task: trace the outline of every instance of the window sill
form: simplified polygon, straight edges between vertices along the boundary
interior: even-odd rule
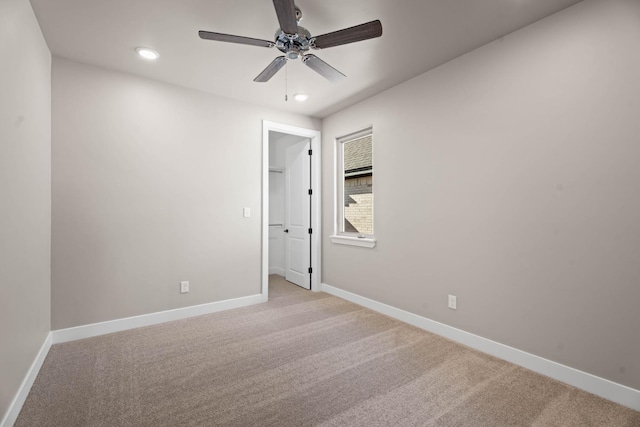
[[[332,243],[337,244],[347,245],[368,248],[374,248],[376,245],[376,238],[362,238],[346,236],[336,235],[332,235],[334,236],[330,236]]]

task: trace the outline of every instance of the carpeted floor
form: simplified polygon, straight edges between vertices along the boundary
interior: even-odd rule
[[[269,303],[52,346],[15,425],[19,426],[312,426],[640,426],[639,413],[324,293],[311,293],[272,275]]]

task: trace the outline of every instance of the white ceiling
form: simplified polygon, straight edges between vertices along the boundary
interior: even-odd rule
[[[330,83],[297,60],[292,61],[267,83],[256,83],[252,81],[280,52],[275,48],[265,48],[201,40],[198,36],[198,29],[271,40],[279,24],[271,0],[30,0],[53,55],[130,73],[247,102],[321,118],[436,67],[454,58],[576,3],[581,0],[296,0],[303,13],[302,25],[315,36],[377,19],[382,21],[383,33],[381,38],[312,52],[348,76],[338,84]],[[133,50],[138,46],[152,47],[160,52],[161,58],[153,64],[138,57]],[[309,99],[304,104],[293,101],[291,95],[297,92],[309,93]],[[289,102],[285,102],[285,75],[288,75]]]

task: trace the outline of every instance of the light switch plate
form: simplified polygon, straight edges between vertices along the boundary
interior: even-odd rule
[[[243,217],[245,218],[249,218],[251,214],[250,209],[251,208],[246,207],[244,208],[243,209]]]

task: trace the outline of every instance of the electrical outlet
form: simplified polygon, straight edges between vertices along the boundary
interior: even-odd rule
[[[456,310],[457,308],[457,297],[453,295],[448,295],[448,307],[451,309]]]
[[[189,281],[182,281],[180,284],[180,293],[188,293],[190,284]]]

